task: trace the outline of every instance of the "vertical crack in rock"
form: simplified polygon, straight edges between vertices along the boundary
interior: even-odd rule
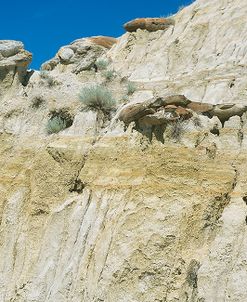
[[[232,184],[232,189],[230,193],[228,194],[231,194],[233,192],[237,185],[238,180],[239,172],[237,168],[235,163],[232,163],[231,165],[234,170],[235,173],[234,178]]]
[[[85,208],[82,215],[82,221],[81,226],[83,225],[83,221],[88,211],[92,198],[92,192],[90,189],[89,194]],[[74,246],[77,243],[78,239],[81,229],[82,228],[79,228],[74,242]]]
[[[200,264],[198,260],[192,259],[190,263],[189,264],[187,271],[186,280],[189,285],[192,289],[191,300],[191,302],[195,301],[196,302],[197,300],[198,291],[197,288],[198,287],[197,282],[197,274],[200,267]]]
[[[244,138],[244,132],[243,127],[244,129],[244,123],[242,115],[240,118],[240,129],[238,131],[238,140],[240,144],[240,147],[242,147],[242,145]]]

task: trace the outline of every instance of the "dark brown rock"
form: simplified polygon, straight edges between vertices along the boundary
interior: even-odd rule
[[[186,107],[186,105],[190,103],[190,99],[189,101],[185,96],[181,95],[172,95],[170,96],[157,98],[153,98],[142,103],[129,104],[122,108],[122,109],[119,114],[118,118],[126,124],[128,124],[133,121],[135,121],[149,114],[153,114],[160,110],[161,111],[166,107],[167,109],[172,107],[174,112],[178,106],[185,107]],[[168,109],[166,113],[168,113]],[[177,116],[176,112],[175,115]],[[168,117],[167,115],[166,120]]]
[[[149,126],[155,126],[163,124],[167,122],[167,120],[163,112],[159,111],[161,112],[153,113],[155,114],[150,114],[146,115],[138,120],[138,123],[142,125]]]
[[[178,114],[181,119],[186,120],[190,119],[193,115],[190,111],[180,106],[174,111]]]
[[[247,106],[243,105],[227,104],[218,104],[220,105],[215,105],[211,111],[210,112],[210,116],[217,116],[222,123],[223,125],[225,121],[226,121],[233,116],[240,116],[240,118],[243,114],[243,113],[247,112]]]
[[[139,124],[146,126],[156,126],[165,124],[170,121],[175,121],[173,120],[179,119],[179,115],[175,112],[167,112],[163,109],[153,114],[150,114],[146,115],[140,119],[138,121]]]
[[[153,113],[155,113],[155,110],[148,108],[148,106],[145,102],[143,103],[139,103],[127,105],[127,106],[123,108],[119,114],[118,118],[126,124],[132,123],[131,122],[139,119],[146,115]]]
[[[153,106],[160,104],[162,104],[164,106],[173,105],[177,106],[186,107],[192,102],[183,95],[171,95],[169,96],[157,98],[153,104]]]
[[[175,112],[178,107],[174,105],[168,105],[166,106],[165,107],[165,111],[168,112]]]
[[[170,26],[175,24],[174,20],[170,19],[162,18],[140,18],[133,20],[124,24],[124,27],[126,31],[130,32],[134,32],[138,29],[146,30],[151,32],[159,30],[165,30],[169,28]]]
[[[104,36],[97,36],[89,38],[90,42],[91,42],[97,45],[110,49],[117,41],[117,39],[112,37]]]
[[[187,108],[192,110],[197,113],[205,113],[211,111],[213,109],[213,105],[206,103],[194,102],[192,102],[187,105]]]

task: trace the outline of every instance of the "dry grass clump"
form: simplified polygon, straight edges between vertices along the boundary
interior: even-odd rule
[[[115,109],[116,103],[112,96],[111,92],[106,88],[105,87],[100,85],[95,85],[97,86],[92,86],[83,88],[80,93],[79,95],[79,99],[81,102],[83,106],[83,110],[87,111],[91,110],[97,112],[101,112],[105,114],[105,115],[109,115],[111,111]]]

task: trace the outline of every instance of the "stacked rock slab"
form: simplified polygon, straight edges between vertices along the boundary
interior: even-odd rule
[[[0,43],[0,86],[2,91],[10,87],[14,82],[18,83],[25,84],[26,80],[27,70],[28,66],[31,62],[32,58],[32,54],[24,49],[24,46],[22,42],[9,40],[1,40]],[[1,90],[0,93],[1,95]]]
[[[143,102],[125,105],[118,114],[118,119],[128,125],[129,124],[134,121],[146,121],[150,121],[150,125],[155,124],[160,124],[165,123],[172,120],[181,119],[185,120],[190,118],[194,115],[192,113],[200,114],[205,115],[211,118],[215,116],[218,117],[222,124],[223,124],[233,116],[237,116],[241,117],[247,110],[247,105],[227,104],[219,104],[213,105],[205,103],[195,102],[191,101],[182,95],[168,95],[170,96],[163,97],[153,98]]]
[[[168,19],[164,18],[137,18],[137,19],[130,21],[124,24],[124,28],[129,32],[135,32],[137,29],[146,30],[150,32],[152,32],[160,30],[164,30],[168,29],[171,25],[174,25],[174,20],[173,20],[169,18]]]

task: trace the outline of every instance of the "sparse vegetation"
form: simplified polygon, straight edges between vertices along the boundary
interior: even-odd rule
[[[82,89],[79,95],[79,98],[82,103],[83,107],[83,110],[87,111],[91,110],[97,112],[101,112],[105,115],[109,115],[112,110],[114,110],[115,106],[115,101],[112,96],[111,92],[103,86],[98,85],[96,86],[86,87]]]
[[[48,72],[49,71],[41,70],[40,73],[40,78],[45,80],[50,76]]]
[[[129,100],[129,96],[128,95],[124,95],[121,99],[121,100],[123,103],[127,103]]]
[[[196,127],[201,128],[202,126],[201,121],[199,117],[200,116],[194,116],[192,119],[192,121],[195,126]]]
[[[109,64],[109,61],[104,59],[98,59],[95,64],[98,70],[105,70]]]
[[[31,104],[32,108],[37,109],[44,103],[45,103],[45,98],[44,100],[43,96],[39,95],[35,96],[34,96],[31,101]]]
[[[50,75],[48,71],[40,71],[40,77],[43,81],[43,83],[46,83],[48,87],[52,87],[58,84],[58,83],[53,76]]]
[[[127,95],[131,95],[136,91],[136,87],[134,83],[130,82],[128,82],[127,87]]]
[[[170,124],[170,137],[175,140],[178,141],[180,141],[183,134],[185,130],[185,125],[183,120],[179,119],[175,121]]]
[[[47,80],[48,87],[52,87],[58,84],[58,83],[53,77],[49,77]]]
[[[106,80],[107,81],[111,81],[116,75],[114,70],[108,70],[104,72],[103,71],[103,75]]]
[[[54,116],[48,120],[47,127],[46,126],[47,132],[48,134],[57,133],[66,128],[67,128],[66,121],[62,118],[59,116]]]

